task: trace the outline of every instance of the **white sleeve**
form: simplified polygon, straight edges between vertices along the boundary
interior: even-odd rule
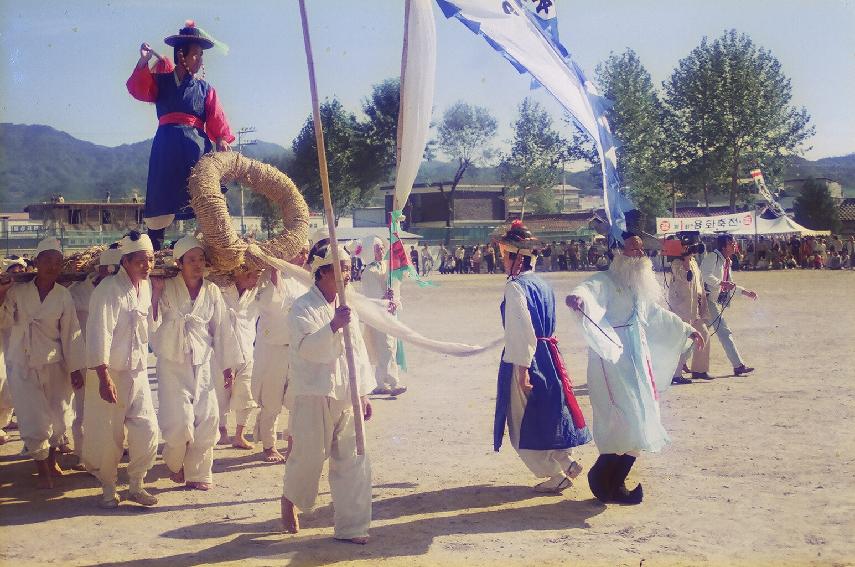
[[[341,331],[333,333],[329,322],[319,327],[308,315],[304,309],[291,309],[288,323],[291,327],[292,339],[298,353],[307,360],[317,363],[331,363],[338,359],[343,351],[343,341]]]
[[[505,362],[528,368],[531,364],[537,345],[537,338],[532,323],[525,295],[519,284],[512,282],[506,286],[505,297],[505,350],[503,358]]]
[[[89,314],[86,327],[86,337],[87,367],[92,368],[109,364],[113,335],[118,322],[119,306],[117,298],[108,295],[102,291],[96,290],[91,297]]]

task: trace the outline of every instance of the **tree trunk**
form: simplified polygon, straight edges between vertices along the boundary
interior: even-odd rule
[[[705,211],[708,216],[710,212],[709,209],[709,186],[707,182],[705,181],[703,185],[703,192],[705,203]]]
[[[527,197],[527,193],[524,189],[522,192],[521,210],[519,219],[522,221],[524,217]]]
[[[455,218],[454,205],[455,196],[457,187],[470,163],[469,161],[462,158],[460,158],[458,167],[454,177],[452,183],[447,200],[448,206],[447,217],[447,221],[446,225],[449,227],[453,227]]]
[[[740,153],[738,148],[737,148],[734,156],[731,170],[730,203],[730,207],[731,213],[736,212],[736,193],[738,188],[739,158]]]

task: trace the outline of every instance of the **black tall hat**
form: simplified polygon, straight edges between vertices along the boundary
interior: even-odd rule
[[[205,32],[195,26],[194,20],[187,20],[184,26],[177,35],[172,35],[165,38],[164,41],[168,46],[176,47],[184,45],[188,43],[196,43],[200,45],[203,50],[214,47],[214,41],[205,34]]]
[[[498,240],[499,244],[510,252],[526,255],[535,255],[541,243],[522,222],[520,219],[512,221],[511,226],[504,236]]]

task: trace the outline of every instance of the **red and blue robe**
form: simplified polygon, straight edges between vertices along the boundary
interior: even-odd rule
[[[529,367],[529,377],[533,388],[528,397],[520,428],[519,449],[542,450],[566,449],[588,443],[592,437],[573,393],[571,384],[554,336],[556,318],[554,292],[547,283],[533,272],[526,272],[515,278],[525,294],[533,328],[538,340],[534,356]],[[494,450],[498,452],[502,443],[511,403],[511,389],[515,380],[513,364],[504,362],[504,351],[499,369],[494,428]],[[505,301],[500,307],[504,326],[505,322]]]
[[[179,83],[174,72],[174,64],[165,58],[158,62],[153,71],[146,65],[136,67],[127,82],[128,91],[135,98],[141,101],[155,103],[159,124],[152,145],[149,166],[144,217],[149,218],[164,215],[174,214],[176,221],[195,217],[190,204],[188,181],[191,169],[204,154],[214,149],[213,141],[222,139],[230,144],[235,139],[218,99],[215,89],[206,82],[188,75]]]

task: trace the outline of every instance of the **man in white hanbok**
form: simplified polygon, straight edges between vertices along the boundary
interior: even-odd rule
[[[254,363],[251,382],[253,399],[260,408],[256,421],[256,439],[262,442],[264,462],[283,463],[291,447],[290,435],[287,425],[282,432],[288,441],[284,456],[275,448],[280,414],[285,414],[285,398],[288,382],[291,332],[287,324],[287,316],[295,299],[306,292],[305,285],[271,267],[266,279],[258,293],[259,316],[254,354]],[[308,252],[306,248],[289,261],[292,265],[304,266]]]
[[[245,426],[251,411],[256,405],[252,398],[251,378],[253,370],[253,352],[260,304],[257,285],[260,274],[258,270],[243,265],[233,275],[234,283],[221,289],[228,312],[231,324],[237,335],[243,362],[233,368],[231,384],[227,384],[224,380],[214,380],[219,410],[220,445],[229,445],[241,449],[252,449],[253,445],[245,438]],[[227,417],[232,410],[235,414],[236,430],[233,440],[229,438],[227,428]],[[222,370],[214,372],[214,376],[221,375]]]
[[[11,328],[6,358],[9,385],[17,414],[20,433],[28,453],[38,464],[38,488],[53,488],[53,477],[63,475],[57,460],[57,452],[71,420],[72,390],[82,387],[85,362],[83,339],[70,293],[56,282],[62,270],[63,258],[60,242],[50,236],[39,243],[35,253],[37,276],[30,282],[14,285],[10,282],[0,284],[0,328]]]
[[[350,384],[342,329],[349,324],[356,370],[358,393],[361,399],[364,419],[371,419],[371,407],[366,395],[371,389],[370,368],[356,313],[348,307],[336,306],[338,297],[331,250],[326,238],[315,244],[308,258],[316,283],[309,291],[294,302],[288,319],[292,332],[290,389],[293,389],[294,403],[291,419],[293,450],[286,464],[281,510],[285,531],[296,533],[299,529],[297,510],[309,511],[314,507],[324,462],[329,459],[329,481],[334,510],[334,538],[360,544],[367,543],[371,514],[371,473],[368,455],[357,455]],[[350,260],[346,251],[340,247],[341,272],[346,286],[350,279]]]
[[[399,377],[399,368],[397,362],[397,339],[371,327],[366,325],[363,331],[369,358],[375,370],[376,386],[371,394],[397,396],[406,392],[407,388],[401,384]],[[373,236],[364,239],[360,253],[365,266],[361,279],[361,292],[366,297],[379,300],[384,299],[390,301],[396,312],[400,307],[400,281],[395,281],[394,286],[390,288],[388,265],[384,261],[384,250],[382,242],[378,237]]]
[[[733,236],[729,234],[722,234],[717,237],[717,249],[704,255],[700,268],[707,299],[707,306],[706,321],[713,334],[717,336],[733,368],[734,376],[742,376],[753,372],[754,368],[746,365],[735,343],[732,331],[723,316],[724,312],[737,294],[755,300],[758,298],[756,292],[737,285],[732,279],[731,266],[731,258],[736,250],[736,242]]]
[[[87,324],[90,300],[94,290],[104,278],[114,273],[121,259],[121,252],[116,248],[108,248],[100,253],[98,270],[89,274],[83,281],[75,282],[67,288],[74,301],[76,312],[81,329],[85,333]],[[71,425],[75,453],[79,460],[74,469],[78,470],[93,469],[94,463],[84,453],[84,418],[86,390],[93,387],[94,378],[92,381],[86,379],[89,372],[84,373],[84,386],[74,392],[73,401],[74,418]]]
[[[100,399],[92,397],[87,400],[87,419],[90,424],[93,411],[104,417],[94,432],[87,433],[84,447],[87,458],[95,461],[95,473],[102,485],[101,508],[116,508],[120,504],[117,492],[118,466],[122,458],[127,429],[128,457],[129,499],[147,507],[156,504],[158,500],[143,488],[144,477],[154,464],[158,441],[157,421],[148,380],[148,350],[151,301],[151,287],[148,277],[154,260],[152,244],[148,236],[134,231],[122,239],[119,250],[121,255],[119,271],[99,284],[91,293],[86,329],[87,365],[97,373]]]
[[[202,243],[191,234],[180,239],[175,245],[173,255],[180,270],[179,275],[170,279],[152,278],[153,350],[157,358],[158,396],[158,419],[164,442],[162,457],[171,472],[171,479],[192,489],[209,490],[212,486],[213,449],[218,439],[219,413],[212,379],[231,382],[233,368],[242,363],[239,342],[232,326],[221,292],[215,284],[203,278],[206,267],[206,258]],[[212,367],[225,369],[222,374],[212,377]]]
[[[0,331],[0,445],[5,444],[7,440],[7,434],[5,429],[11,422],[14,410],[14,406],[10,389],[8,385],[5,357],[6,348],[9,340],[10,332],[10,328],[2,328]],[[25,261],[21,259],[8,259],[3,261],[3,271],[9,274],[25,271],[27,265]]]
[[[625,232],[623,248],[615,257],[608,271],[596,274],[574,289],[566,299],[567,305],[580,314],[583,332],[589,347],[587,380],[593,413],[593,434],[600,456],[588,473],[589,485],[594,495],[603,502],[640,503],[643,497],[641,484],[629,492],[624,483],[640,451],[658,452],[670,441],[660,419],[659,397],[661,390],[670,384],[672,373],[682,353],[690,348],[690,337],[700,349],[704,340],[695,329],[661,306],[662,291],[655,279],[651,261],[645,256],[640,237]]]

